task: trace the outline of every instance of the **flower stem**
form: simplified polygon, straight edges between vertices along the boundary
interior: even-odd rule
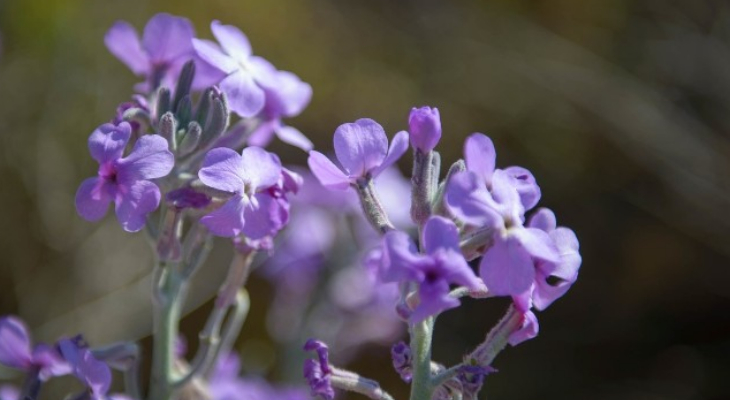
[[[366,178],[356,183],[355,187],[359,196],[364,213],[370,223],[378,232],[383,233],[395,229],[388,217],[376,193],[372,179]]]
[[[522,315],[515,309],[514,305],[510,305],[502,319],[497,323],[487,335],[484,342],[477,347],[474,351],[465,357],[465,364],[475,364],[485,367],[490,366],[493,361],[496,357],[507,345],[510,334],[519,328],[523,321]]]
[[[433,390],[431,383],[431,348],[433,329],[433,318],[427,318],[426,320],[410,326],[411,348],[413,368],[413,374],[412,378],[410,400],[430,400]]]

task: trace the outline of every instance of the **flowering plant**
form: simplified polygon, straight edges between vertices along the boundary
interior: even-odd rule
[[[294,343],[317,356],[304,362],[304,375],[313,395],[332,400],[336,389],[354,391],[375,399],[393,399],[378,383],[333,365],[326,341],[342,352],[342,362],[364,341],[390,342],[393,366],[402,379],[411,385],[411,400],[440,399],[475,399],[499,351],[537,336],[538,324],[534,310],[543,311],[575,283],[581,261],[576,236],[570,229],[557,226],[555,215],[546,208],[533,211],[542,195],[533,175],[522,167],[496,168],[496,153],[491,139],[480,133],[469,136],[464,147],[464,160],[455,161],[442,179],[440,154],[434,150],[442,137],[440,114],[434,107],[413,108],[408,118],[408,130],[396,133],[390,141],[378,122],[365,118],[339,126],[333,135],[336,162],[315,149],[307,136],[282,121],[303,112],[313,93],[309,84],[253,54],[249,41],[239,29],[214,20],[210,28],[218,43],[197,38],[188,19],[160,13],[147,22],[141,40],[132,25],[116,22],[104,37],[108,49],[144,81],[135,86],[137,94],[119,106],[111,121],[96,128],[87,140],[90,154],[99,165],[96,175],[81,182],[76,195],[76,210],[82,218],[95,222],[105,217],[112,202],[121,228],[129,232],[143,231],[151,239],[158,262],[153,268],[152,307],[154,311],[153,353],[148,388],[142,389],[140,348],[134,341],[92,347],[81,336],[60,338],[54,345],[32,345],[27,327],[14,315],[0,318],[0,364],[25,372],[26,378],[20,390],[7,385],[0,390],[0,400],[36,399],[47,379],[73,374],[84,388],[67,399],[190,399],[307,398],[300,389],[277,389],[261,380],[240,377],[238,357],[230,351],[250,308],[245,286],[256,256],[267,258],[262,273],[277,288],[269,322],[272,336],[281,343]],[[457,365],[448,367],[431,360],[432,337],[437,315],[459,306],[461,297],[484,299],[497,296],[511,297],[513,304],[481,343]],[[206,324],[201,329],[197,353],[189,360],[178,329],[187,292],[212,249],[214,236],[227,239],[235,252]],[[359,246],[347,249],[351,258],[327,280],[317,279],[338,243],[343,217]],[[279,157],[265,149],[274,137],[308,152],[309,171],[283,165]],[[409,184],[393,166],[410,146],[413,150],[413,170]],[[113,368],[124,372],[124,394],[111,394]],[[405,327],[410,340],[396,341]],[[308,333],[319,338],[306,340],[294,332]],[[325,287],[330,296],[316,296]],[[478,272],[469,264],[478,262]]]

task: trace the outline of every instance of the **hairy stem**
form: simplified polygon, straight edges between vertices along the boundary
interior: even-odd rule
[[[410,343],[412,356],[413,370],[413,375],[411,385],[411,389],[410,400],[429,400],[433,391],[431,383],[431,346],[433,330],[433,318],[427,318],[426,320],[410,326]]]
[[[388,217],[378,197],[371,178],[365,178],[355,184],[355,187],[359,196],[362,208],[366,217],[373,227],[381,234],[395,229]]]

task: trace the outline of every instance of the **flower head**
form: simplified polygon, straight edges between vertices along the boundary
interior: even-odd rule
[[[174,156],[168,149],[167,141],[159,135],[147,135],[140,137],[127,157],[121,157],[130,138],[131,128],[128,123],[123,122],[118,125],[103,124],[92,133],[88,142],[90,152],[93,158],[99,163],[98,176],[84,180],[76,193],[75,200],[77,211],[82,217],[90,221],[97,221],[106,215],[110,203],[114,201],[117,218],[125,230],[131,232],[139,231],[144,226],[147,215],[158,207],[161,196],[159,188],[149,180],[166,176],[172,170],[174,163]]]
[[[185,62],[195,59],[197,70],[195,86],[202,87],[212,84],[214,79],[220,79],[216,72],[210,70],[211,68],[197,59],[192,44],[194,29],[188,19],[171,15],[166,13],[159,13],[152,17],[146,25],[141,41],[134,27],[124,21],[117,21],[106,34],[104,40],[106,45],[110,52],[131,69],[134,74],[145,77],[146,81],[136,88],[143,92],[149,92],[162,84],[172,88]]]
[[[19,318],[12,316],[0,317],[0,364],[28,372],[37,368],[39,372],[39,379],[44,381],[54,376],[66,375],[71,371],[68,364],[54,348],[44,344],[38,344],[33,349],[28,331],[25,325]]]
[[[425,153],[433,150],[439,141],[442,133],[440,116],[437,108],[425,107],[413,108],[409,116],[409,126],[410,140],[413,147],[418,149]]]
[[[383,239],[383,253],[381,269],[382,279],[387,282],[398,282],[411,281],[419,284],[418,294],[420,302],[411,315],[411,322],[416,323],[428,317],[459,305],[459,301],[449,295],[449,284],[457,284],[476,289],[482,285],[469,266],[460,251],[458,231],[453,222],[442,217],[433,216],[424,224],[422,244],[426,254],[419,254],[414,244],[405,232],[393,231],[386,233]]]
[[[321,153],[314,151],[310,152],[308,163],[312,172],[326,188],[336,190],[345,190],[360,179],[374,178],[399,159],[408,148],[408,132],[402,131],[395,135],[389,147],[385,133],[381,125],[371,119],[360,119],[355,122],[344,124],[338,127],[334,135],[335,155],[342,166],[342,170]]]
[[[247,147],[240,154],[228,148],[217,148],[209,151],[198,174],[201,181],[212,188],[231,193],[232,197],[220,208],[201,218],[201,222],[215,235],[226,237],[233,237],[242,233],[252,239],[258,239],[271,234],[281,228],[288,217],[288,210],[282,208],[282,204],[267,190],[278,184],[282,178],[282,168],[277,157],[258,147]]]
[[[202,59],[225,75],[218,85],[227,96],[230,109],[243,117],[252,117],[256,115],[264,108],[266,96],[263,87],[269,85],[275,85],[276,78],[272,72],[273,67],[261,57],[253,56],[251,46],[246,36],[236,27],[229,25],[224,25],[219,21],[212,21],[211,26],[211,31],[221,45],[207,40],[193,39],[192,43],[195,50]]]
[[[494,170],[494,149],[490,139],[480,134],[474,134],[467,141],[465,152],[468,170],[453,176],[447,189],[446,202],[453,215],[469,224],[492,231],[492,244],[483,256],[480,265],[480,275],[490,292],[498,296],[520,296],[530,291],[536,275],[536,267],[539,260],[550,263],[559,262],[559,256],[555,246],[545,231],[523,226],[525,210],[532,207],[539,197],[539,192],[530,173],[523,169]]]

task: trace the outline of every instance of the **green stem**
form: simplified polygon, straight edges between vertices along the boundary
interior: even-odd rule
[[[155,325],[153,341],[153,360],[150,392],[148,396],[149,400],[170,400],[173,394],[174,372],[174,345],[177,338],[179,321],[181,316],[182,302],[186,285],[184,277],[177,271],[176,266],[172,265],[161,265],[157,268],[168,268],[167,274],[163,274],[164,282],[160,283],[161,296],[155,310]]]
[[[378,232],[382,234],[395,229],[388,217],[377,195],[372,179],[368,177],[361,180],[355,184],[355,188],[359,196],[362,208],[366,217],[371,224]]]
[[[505,315],[493,328],[486,337],[484,342],[475,349],[472,353],[465,357],[465,364],[474,364],[486,367],[490,365],[496,357],[506,346],[510,335],[519,328],[523,321],[523,316],[515,309],[514,305],[510,305]]]
[[[433,329],[433,318],[429,318],[410,327],[411,346],[413,369],[413,375],[411,385],[411,389],[410,400],[430,400],[433,390],[431,383],[431,348]]]

